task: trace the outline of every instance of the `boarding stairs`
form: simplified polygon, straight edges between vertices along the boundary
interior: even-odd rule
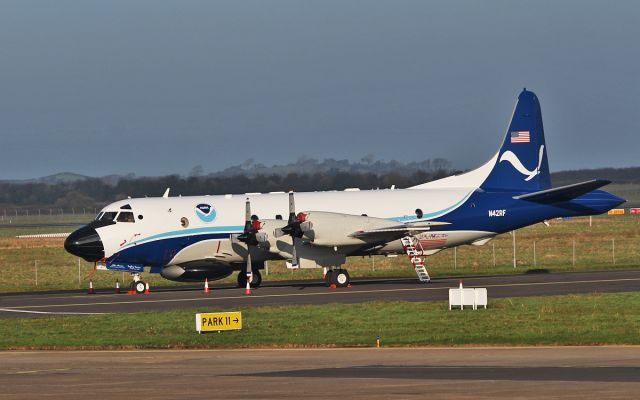
[[[412,236],[408,236],[401,238],[402,245],[412,264],[419,280],[424,283],[430,283],[430,277],[424,263],[424,251],[419,241],[416,237]]]

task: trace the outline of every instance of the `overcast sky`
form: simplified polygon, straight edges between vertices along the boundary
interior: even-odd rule
[[[637,165],[640,145],[640,1],[397,1],[299,0],[163,1],[157,0],[59,1],[0,0],[0,179],[29,178],[67,171],[96,176],[134,172],[138,175],[186,174],[197,164],[209,173],[251,158],[266,164],[285,163],[304,157],[358,160],[370,152],[380,159],[409,161],[440,157],[450,160],[456,168],[471,168],[491,157],[500,143],[518,93],[525,87],[536,92],[541,99],[551,170]]]

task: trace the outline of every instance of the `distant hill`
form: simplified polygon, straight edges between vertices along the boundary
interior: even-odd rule
[[[291,174],[329,174],[333,175],[341,173],[358,174],[369,174],[382,175],[392,173],[412,174],[419,171],[428,172],[451,172],[460,173],[452,168],[452,163],[443,158],[428,159],[417,162],[404,162],[393,160],[389,161],[375,160],[374,156],[370,154],[363,157],[360,161],[338,160],[330,158],[322,160],[312,158],[302,157],[295,162],[286,164],[269,166],[259,163],[255,164],[253,159],[248,159],[241,164],[229,167],[221,171],[205,174],[210,177],[228,177],[239,176],[254,177],[260,175],[270,175],[285,176]],[[195,166],[188,176],[205,176],[201,166]]]
[[[373,160],[365,158],[359,162],[329,159],[321,160],[302,158],[295,163],[280,165],[266,166],[262,164],[253,164],[252,160],[247,160],[241,165],[233,166],[217,172],[209,173],[204,173],[200,166],[194,168],[187,177],[192,178],[197,177],[226,178],[241,176],[247,177],[266,176],[286,176],[290,174],[303,175],[322,174],[335,175],[340,173],[355,174],[373,174],[378,176],[392,173],[407,174],[413,174],[419,171],[449,174],[458,174],[462,172],[453,169],[450,162],[443,159],[427,160],[420,162],[403,163],[394,160],[388,161]],[[610,180],[616,184],[640,184],[640,167],[629,167],[625,168],[609,168],[570,170],[551,173],[553,186],[560,186],[597,178]],[[58,184],[73,183],[90,179],[98,179],[110,185],[115,185],[122,179],[132,180],[137,179],[135,174],[119,175],[114,174],[96,178],[69,172],[63,172],[39,178],[20,180],[0,180],[0,183],[18,184],[27,183],[41,183],[53,185]],[[161,176],[155,177],[144,177],[144,179],[164,178]]]
[[[42,183],[51,185],[67,183],[72,183],[89,179],[90,177],[74,173],[65,172],[55,174],[39,178],[28,179],[22,180],[0,180],[0,183],[24,184],[31,183]]]

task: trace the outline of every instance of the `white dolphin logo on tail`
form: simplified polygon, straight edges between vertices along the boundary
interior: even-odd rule
[[[539,159],[537,167],[531,171],[526,168],[518,158],[512,151],[505,151],[501,156],[499,162],[508,161],[517,171],[526,176],[525,181],[529,181],[535,177],[540,173],[540,168],[542,163],[544,152],[544,145],[541,145],[539,149]]]

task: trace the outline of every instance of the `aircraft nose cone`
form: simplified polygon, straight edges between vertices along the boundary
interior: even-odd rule
[[[66,251],[87,261],[92,262],[98,261],[104,257],[104,247],[97,231],[92,226],[85,226],[70,234],[66,239],[64,243],[64,247]]]

